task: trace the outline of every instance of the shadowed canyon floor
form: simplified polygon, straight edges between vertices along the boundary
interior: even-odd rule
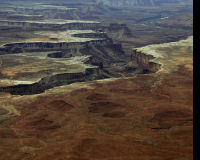
[[[162,64],[162,68],[159,72],[150,74],[140,75],[130,78],[109,79],[89,82],[76,83],[71,85],[54,88],[38,95],[20,96],[16,96],[5,93],[1,93],[0,98],[0,113],[1,117],[0,122],[0,159],[40,160],[126,160],[192,160],[193,146],[193,87],[193,37],[189,37],[188,39],[176,42],[148,46],[141,48],[136,48],[147,54],[151,54],[155,57],[154,62]]]

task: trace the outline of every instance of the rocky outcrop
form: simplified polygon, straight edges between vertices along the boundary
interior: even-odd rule
[[[84,42],[26,42],[14,43],[6,44],[2,47],[0,49],[1,53],[0,54],[18,53],[27,52],[47,51],[55,51],[60,50],[58,51],[68,50],[76,48],[84,48],[95,45],[99,45],[103,46],[105,45],[112,44],[112,40],[110,39],[101,39],[97,40],[92,40]]]
[[[133,36],[132,33],[131,29],[125,24],[113,23],[112,22],[109,26],[105,26],[101,29],[103,30],[110,36],[108,37],[112,37],[114,39],[118,39],[122,38],[129,37]]]
[[[35,83],[31,84],[23,84],[12,86],[4,87],[0,87],[0,92],[6,92],[10,93],[14,95],[27,95],[38,94],[44,92],[45,90],[53,88],[59,86],[70,84],[77,82],[81,82],[93,80],[101,78],[99,76],[99,69],[96,67],[92,68],[88,68],[84,71],[86,72],[72,73],[68,73],[58,74],[42,78],[41,80]]]
[[[15,43],[5,44],[4,46],[0,48],[0,55],[7,54],[19,53],[28,52],[39,52],[56,51],[56,52],[48,54],[47,56],[51,58],[67,58],[77,56],[88,55],[92,56],[92,61],[91,59],[90,64],[99,66],[100,68],[105,64],[110,65],[110,63],[114,62],[118,62],[125,57],[124,51],[123,50],[121,44],[116,44],[112,42],[112,39],[108,38],[104,39],[92,40],[89,41],[83,42],[27,42]]]
[[[134,60],[144,68],[143,71],[145,73],[153,72],[153,73],[158,71],[159,70],[160,70],[162,65],[158,63],[152,62],[151,60],[155,58],[154,56],[145,54],[145,53],[140,52],[142,51],[137,51],[137,49],[133,49],[133,53],[131,55],[131,59]]]
[[[66,58],[80,56],[90,56],[84,63],[90,64],[85,66],[86,67],[85,72],[77,73],[67,73],[52,75],[43,78],[39,81],[35,83],[29,84],[22,84],[13,86],[5,87],[0,87],[0,92],[8,92],[12,94],[23,95],[33,94],[37,94],[43,92],[48,89],[58,86],[66,85],[77,82],[90,81],[99,79],[116,77],[117,74],[118,78],[117,70],[121,71],[120,65],[124,68],[125,59],[127,58],[124,52],[121,44],[117,44],[113,43],[112,39],[108,38],[103,38],[99,39],[95,39],[87,41],[81,42],[26,42],[5,44],[4,46],[0,48],[1,51],[0,54],[4,54],[23,53],[25,54],[29,52],[46,52],[51,51],[51,53],[47,53],[45,56],[52,58]],[[98,34],[92,35],[94,33],[83,35],[84,36],[94,36],[95,38],[102,35],[103,37],[107,35],[100,32]],[[118,67],[113,69],[110,67],[116,63]],[[81,36],[80,34],[76,36]]]

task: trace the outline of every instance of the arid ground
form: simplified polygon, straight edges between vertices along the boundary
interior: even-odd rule
[[[124,78],[112,79],[89,82],[77,83],[52,89],[38,95],[22,96],[15,96],[8,94],[1,94],[0,102],[1,106],[0,150],[1,160],[5,159],[50,160],[72,159],[83,160],[89,159],[94,160],[131,160],[135,159],[146,160],[192,160],[193,146],[193,74],[193,62],[192,58],[193,46],[192,36],[187,39],[174,43],[170,43],[148,46],[143,48],[158,54],[158,58],[154,59],[155,62],[163,64],[162,69],[156,73],[141,75],[131,78]],[[173,53],[173,58],[169,57],[169,53]]]
[[[0,5],[0,160],[193,160],[193,20],[191,0],[165,0],[166,4],[159,0],[129,0],[125,2],[121,0],[116,0],[114,4],[112,0],[62,0],[58,1],[48,0],[39,1],[7,0],[1,0]]]

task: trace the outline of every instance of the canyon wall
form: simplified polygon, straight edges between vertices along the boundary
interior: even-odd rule
[[[14,95],[27,95],[38,94],[44,92],[45,92],[45,90],[53,88],[59,86],[71,84],[77,82],[82,82],[87,81],[94,80],[99,78],[99,71],[98,67],[93,67],[95,68],[86,68],[84,72],[71,73],[67,73],[57,74],[42,78],[40,81],[30,84],[22,84],[13,86],[1,87],[0,88],[0,92],[7,92]]]
[[[0,20],[0,24],[3,26],[9,26],[22,27],[23,29],[32,28],[38,28],[42,29],[47,28],[67,29],[72,30],[95,30],[99,28],[100,28],[100,23],[96,22],[87,23],[87,22],[69,22],[56,22],[54,23],[50,22],[30,21],[18,21],[4,20]]]
[[[66,50],[78,48],[83,48],[95,45],[105,46],[104,45],[112,44],[112,40],[108,38],[108,39],[90,40],[91,41],[81,42],[26,42],[14,43],[6,44],[2,47],[0,49],[0,54],[18,53],[26,52],[49,51],[53,51],[62,50],[60,51]]]
[[[93,58],[90,64],[100,66],[100,67],[106,64],[110,66],[110,63],[119,61],[126,56],[122,48],[121,44],[116,44],[112,42],[112,39],[108,38],[104,39],[92,40],[89,41],[81,42],[28,42],[14,43],[6,44],[2,47],[0,49],[0,55],[7,54],[12,54],[28,52],[39,52],[55,51],[57,52],[53,53],[46,55],[51,58],[67,58],[77,56],[87,55],[91,55]]]
[[[157,58],[151,55],[147,55],[147,54],[140,52],[142,51],[137,51],[137,49],[133,49],[133,51],[131,55],[131,59],[134,60],[144,68],[144,72],[153,72],[153,73],[158,71],[159,70],[160,70],[162,65],[158,63],[157,63],[150,61],[155,58]]]

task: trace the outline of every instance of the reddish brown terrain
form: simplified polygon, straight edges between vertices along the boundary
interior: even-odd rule
[[[0,0],[0,160],[193,160],[193,154],[193,13],[193,5],[191,0],[57,0]]]
[[[193,146],[193,72],[192,64],[193,47],[192,36],[186,40],[141,48],[145,52],[147,50],[156,57],[153,61],[162,64],[162,68],[157,73],[147,74],[141,74],[131,78],[123,78],[103,80],[88,82],[76,83],[51,89],[38,95],[18,96],[7,93],[1,93],[0,98],[0,159],[3,160],[192,160]]]

